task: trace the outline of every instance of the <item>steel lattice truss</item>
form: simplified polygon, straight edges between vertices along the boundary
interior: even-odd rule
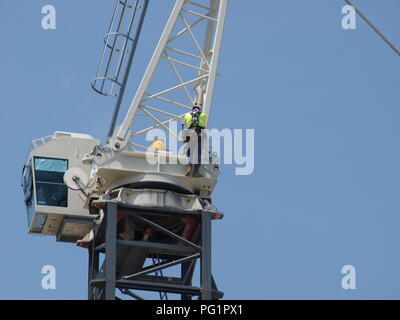
[[[133,151],[142,149],[147,151],[148,147],[143,145],[144,137],[150,130],[159,129],[163,130],[168,138],[179,139],[177,130],[169,125],[178,122],[196,104],[201,105],[204,112],[208,115],[210,114],[221,44],[224,23],[227,7],[227,0],[199,0],[195,1],[177,0],[174,8],[141,83],[123,123],[117,131],[116,139],[125,142],[126,149]]]

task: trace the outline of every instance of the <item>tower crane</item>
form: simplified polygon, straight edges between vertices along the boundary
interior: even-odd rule
[[[211,271],[211,221],[224,218],[210,200],[220,173],[217,156],[203,147],[201,158],[209,160],[201,163],[198,176],[187,176],[187,155],[171,150],[186,146],[177,125],[195,104],[210,118],[228,0],[177,0],[134,97],[121,124],[117,125],[127,83],[149,4],[149,0],[116,0],[114,11],[97,74],[91,86],[98,93],[117,98],[105,144],[87,134],[56,132],[51,136],[34,140],[22,173],[29,233],[55,236],[57,241],[75,243],[88,249],[89,255],[88,299],[116,299],[116,290],[135,299],[143,299],[136,291],[158,292],[163,300],[171,294],[178,294],[183,300],[198,297],[205,300],[222,298],[223,293],[218,290]],[[159,137],[163,133],[168,141],[168,148],[153,148],[146,145],[145,137],[153,136],[155,131]],[[165,276],[164,272],[175,266],[180,266],[180,276]],[[200,261],[198,286],[193,284],[196,261]],[[101,253],[106,258],[100,267]],[[206,134],[201,139],[208,140]]]

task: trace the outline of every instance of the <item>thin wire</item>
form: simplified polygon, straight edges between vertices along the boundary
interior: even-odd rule
[[[352,4],[349,0],[344,0],[347,4],[353,7],[358,15],[377,33],[393,50],[396,54],[400,56],[400,51],[383,35],[367,18],[361,13],[359,9]]]

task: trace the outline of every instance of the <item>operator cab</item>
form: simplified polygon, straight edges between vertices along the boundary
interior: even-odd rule
[[[80,194],[80,190],[70,190],[64,182],[64,175],[70,167],[82,169],[89,177],[91,169],[90,165],[82,163],[84,155],[91,152],[100,142],[88,135],[57,132],[51,136],[34,140],[22,173],[22,184],[28,224],[28,232],[32,234],[52,235],[57,237],[57,241],[66,242],[74,242],[85,236],[91,230],[93,217],[89,214],[89,210],[84,207],[84,200]]]

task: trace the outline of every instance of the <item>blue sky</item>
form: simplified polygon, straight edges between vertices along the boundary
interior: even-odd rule
[[[213,199],[226,218],[214,224],[213,273],[226,299],[400,299],[400,207],[399,96],[399,57],[359,18],[356,30],[342,30],[341,25],[343,1],[337,0],[254,0],[250,1],[230,0],[219,72],[224,76],[218,79],[210,126],[218,128],[250,128],[256,130],[255,171],[252,176],[240,177],[234,175],[234,166],[225,166]],[[15,1],[1,0],[0,5],[0,22],[3,32],[0,55],[2,106],[0,131],[4,141],[1,162],[2,181],[0,185],[3,202],[0,241],[0,299],[86,299],[87,252],[72,245],[56,243],[55,239],[28,235],[20,178],[21,169],[31,140],[60,131],[88,133],[103,140],[107,131],[113,105],[112,101],[96,94],[89,87],[95,74],[102,46],[102,39],[108,25],[114,1],[78,0]],[[173,0],[152,0],[124,106],[133,95],[173,4]],[[395,45],[400,46],[399,0],[353,0]],[[341,288],[341,267],[350,264],[357,268],[357,290],[347,292]],[[45,31],[41,28],[41,8],[49,3],[57,8],[57,30]],[[45,291],[41,286],[41,267],[50,264],[57,269],[57,289]]]

